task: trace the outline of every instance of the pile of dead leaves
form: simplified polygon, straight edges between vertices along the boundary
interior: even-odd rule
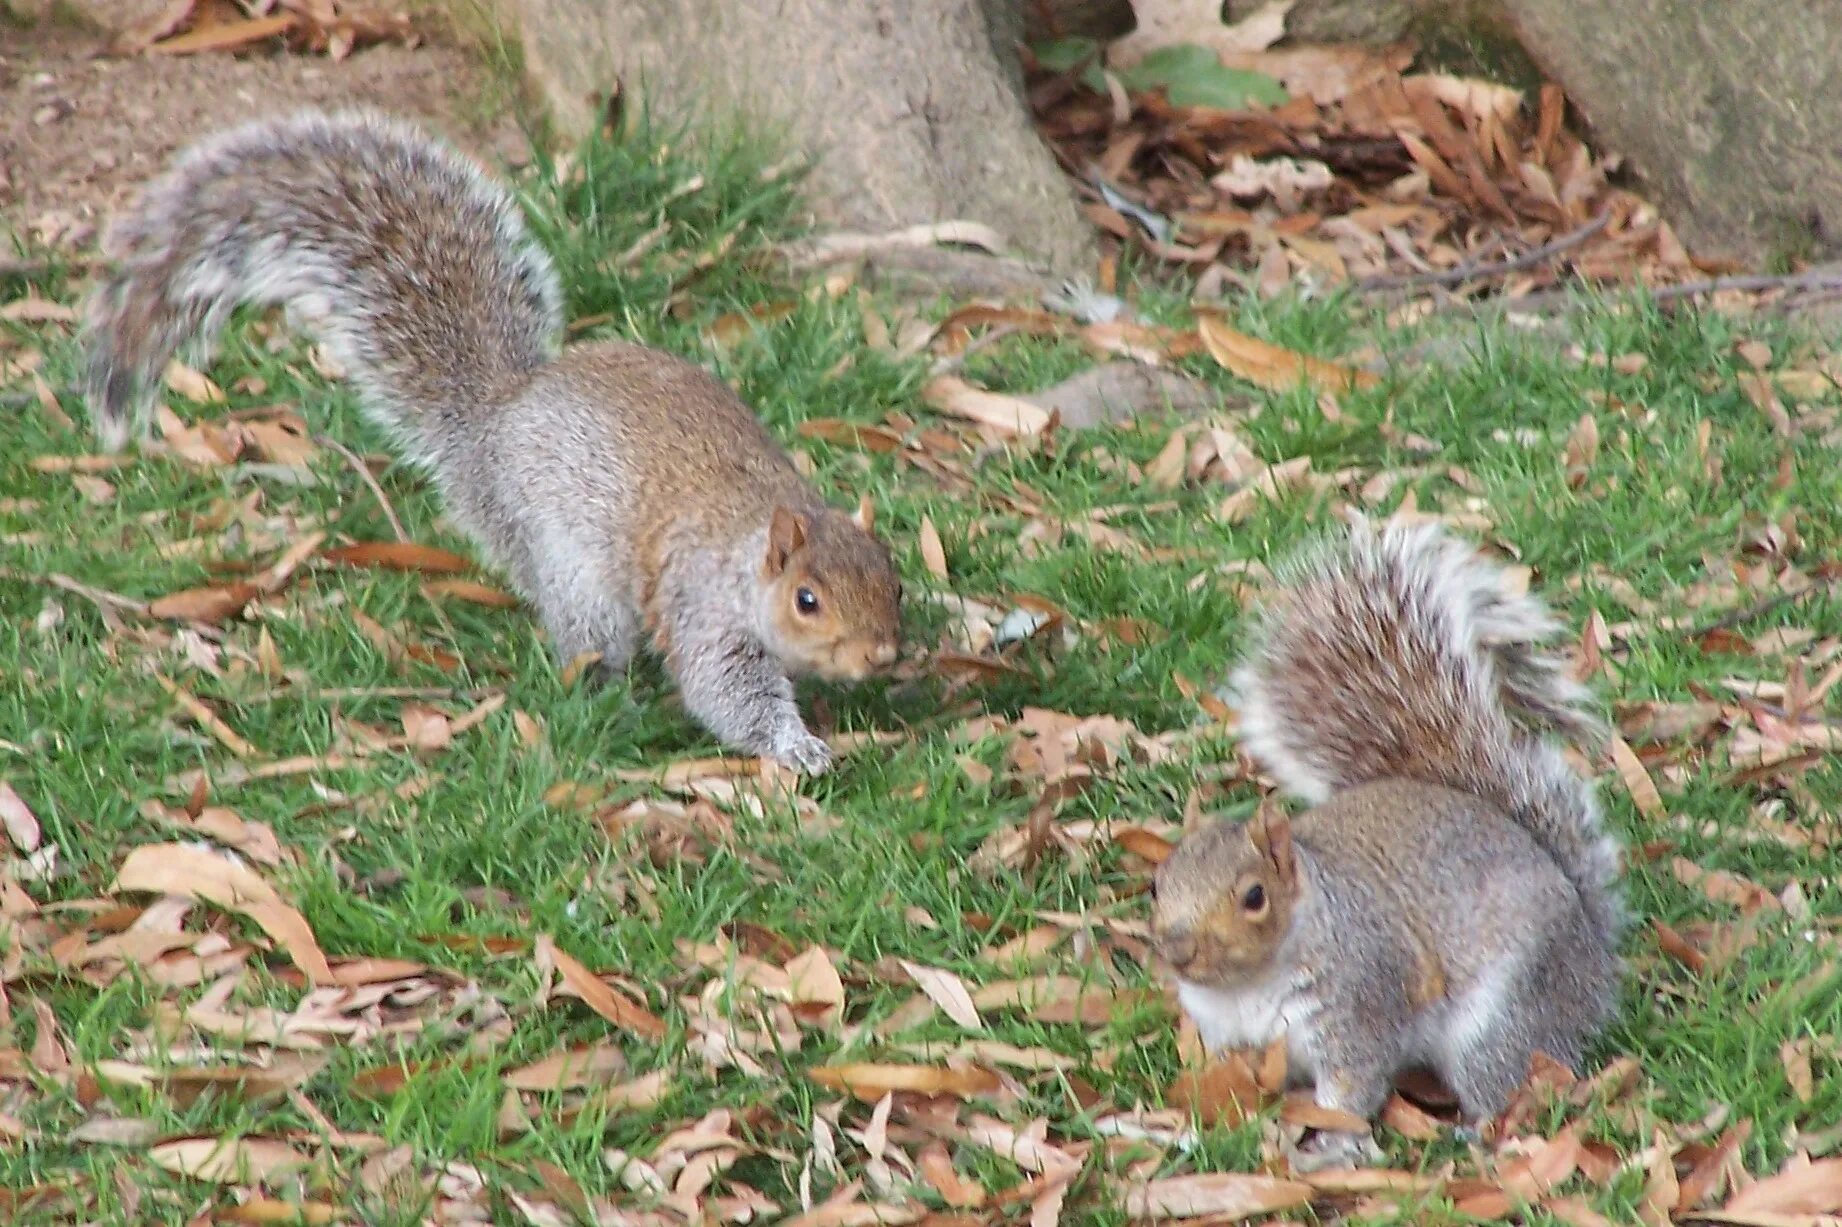
[[[296,53],[324,55],[339,61],[360,47],[387,42],[414,46],[418,40],[409,17],[380,11],[378,7],[339,0],[174,0],[152,19],[124,30],[107,48],[112,55],[186,55],[279,46]]]
[[[1204,291],[1251,267],[1253,286],[1266,295],[1290,285],[1377,290],[1436,286],[1517,296],[1570,279],[1601,283],[1669,284],[1720,270],[1688,253],[1653,207],[1612,180],[1615,164],[1599,157],[1569,128],[1562,91],[1547,84],[1533,100],[1507,85],[1412,69],[1416,55],[1408,45],[1376,51],[1353,46],[1272,47],[1284,30],[1264,9],[1242,27],[1222,27],[1216,5],[1138,3],[1140,30],[1106,48],[1074,40],[1035,49],[1029,94],[1043,134],[1089,198],[1087,213],[1106,232],[1201,275]]]

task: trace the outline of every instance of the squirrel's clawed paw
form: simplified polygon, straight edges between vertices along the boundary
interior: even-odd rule
[[[796,728],[778,736],[767,754],[771,758],[808,776],[817,776],[826,773],[832,765],[833,754],[826,742],[801,728]]]

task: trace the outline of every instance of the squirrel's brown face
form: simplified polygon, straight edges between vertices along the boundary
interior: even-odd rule
[[[763,572],[769,605],[767,621],[771,649],[791,673],[814,673],[829,680],[858,681],[895,663],[899,651],[902,586],[887,549],[872,535],[867,501],[854,518],[829,508],[814,514],[778,508],[772,518]]]
[[[1181,979],[1199,984],[1223,986],[1259,978],[1271,966],[1289,930],[1299,886],[1298,866],[1286,817],[1264,805],[1260,813],[1243,825],[1220,821],[1187,836],[1160,866],[1154,880],[1153,932],[1156,949]]]

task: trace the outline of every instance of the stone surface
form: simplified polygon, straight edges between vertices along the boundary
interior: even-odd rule
[[[1697,255],[1729,255],[1751,263],[1775,254],[1832,255],[1842,253],[1842,19],[1834,0],[1625,0],[1603,7],[1574,0],[1503,0],[1518,37],[1540,67],[1560,84],[1606,148],[1626,156],[1663,212]]]
[[[992,225],[1021,253],[1072,271],[1091,266],[1092,237],[1075,208],[1070,187],[1036,134],[1023,104],[1015,45],[1022,32],[1021,9],[1011,0],[789,0],[773,4],[712,0],[507,0],[521,30],[528,64],[561,123],[577,131],[596,120],[600,100],[618,80],[627,98],[674,115],[691,110],[718,124],[738,114],[767,135],[817,159],[807,196],[824,222],[847,229],[882,230],[963,217]]]

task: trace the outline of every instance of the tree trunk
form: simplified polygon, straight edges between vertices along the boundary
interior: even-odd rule
[[[1094,240],[1077,210],[1067,181],[1036,134],[1021,95],[1021,72],[1015,50],[1023,25],[1017,0],[692,0],[514,0],[529,62],[563,125],[579,131],[595,121],[594,102],[618,80],[626,91],[668,114],[693,110],[715,122],[736,112],[816,159],[809,195],[822,220],[844,228],[874,230],[964,217],[994,226],[1017,251],[1069,272],[1091,266]]]
[[[1616,4],[1587,4],[1576,0],[1502,0],[1526,49],[1565,92],[1611,150],[1624,154],[1646,182],[1656,203],[1698,255],[1727,254],[1753,263],[1774,254],[1812,255],[1842,253],[1842,25],[1834,0],[1621,0]]]

